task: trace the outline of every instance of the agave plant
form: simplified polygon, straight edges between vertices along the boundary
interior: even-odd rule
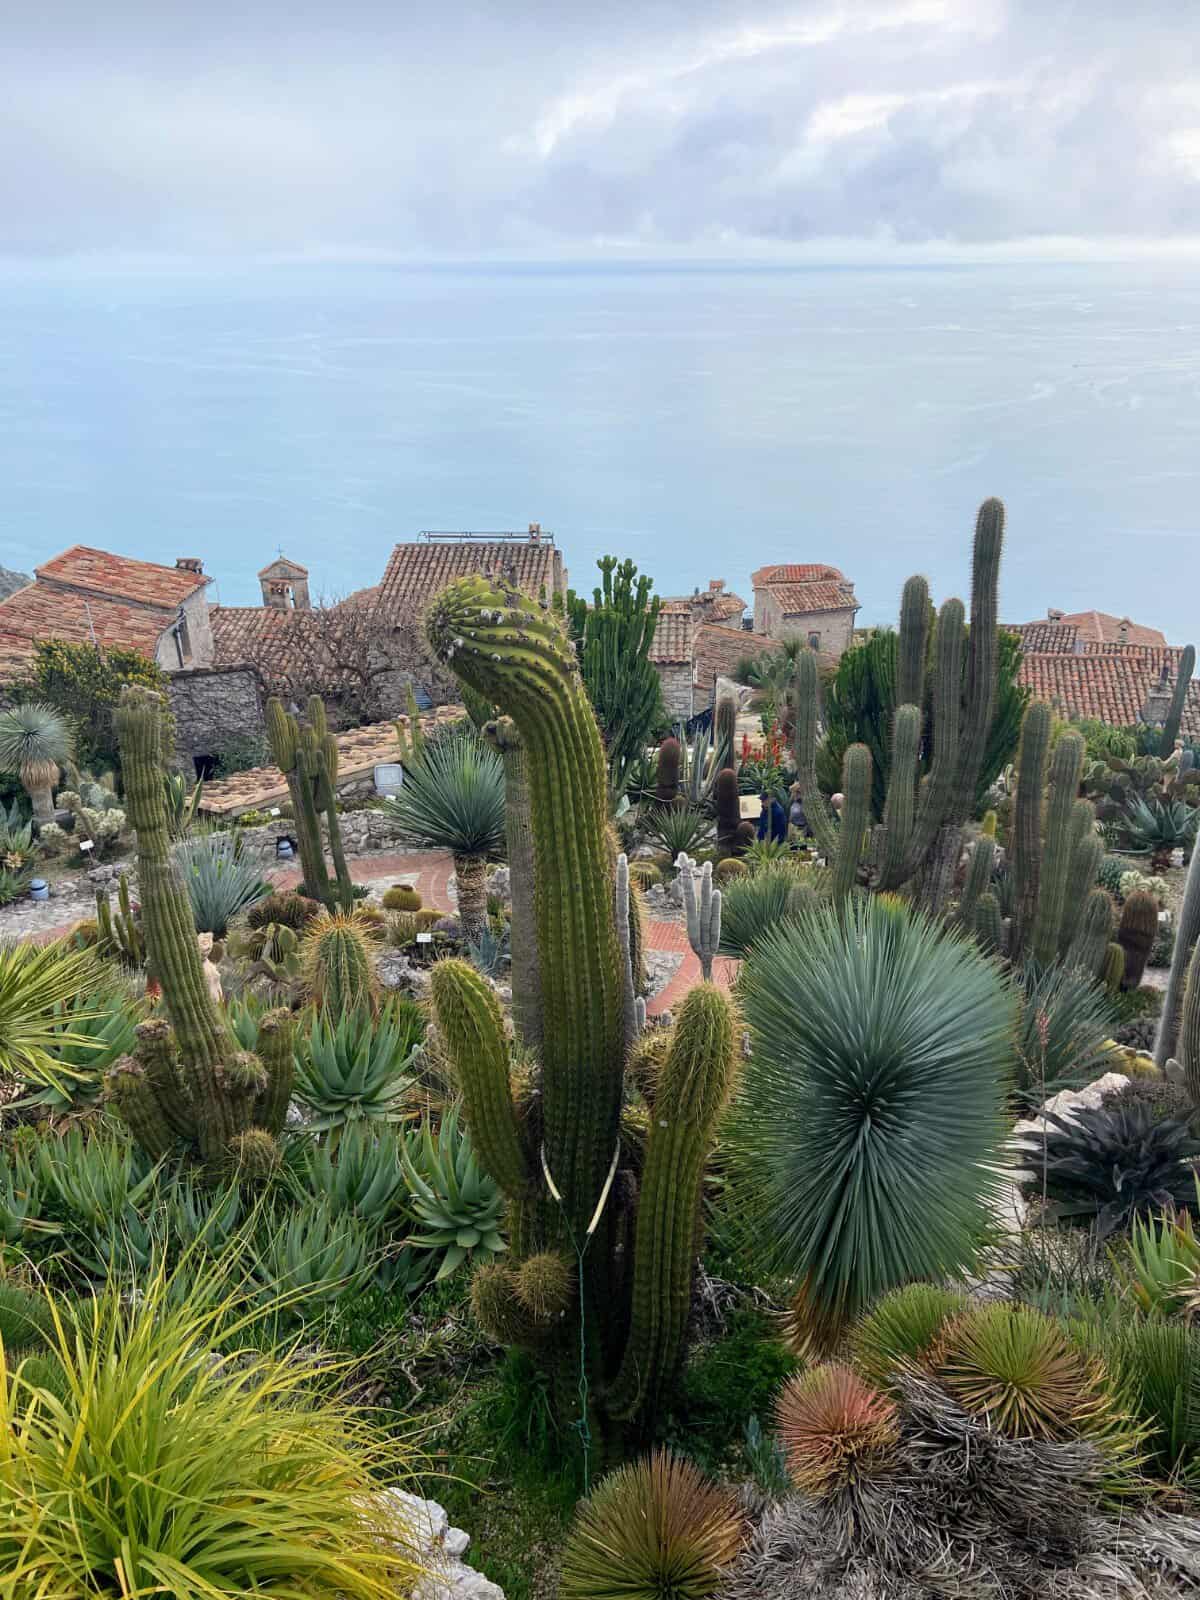
[[[1039,1103],[1065,1088],[1076,1088],[1093,1081],[1110,1067],[1111,1053],[1108,1044],[1117,1013],[1106,988],[1080,969],[1058,964],[1039,969],[1032,961],[1017,976],[1016,983],[1020,1006],[1018,1018],[1015,1087],[1023,1101]]]
[[[185,839],[174,848],[173,856],[187,887],[197,933],[211,932],[217,940],[226,937],[229,923],[238,911],[271,893],[271,884],[264,880],[255,862],[243,853],[240,839],[231,834],[209,833]]]
[[[648,836],[668,852],[673,862],[681,854],[695,855],[712,844],[714,824],[711,818],[698,809],[686,806],[654,806],[645,814],[643,826]]]
[[[746,1245],[763,1266],[797,1277],[803,1288],[797,1311],[816,1337],[827,1337],[881,1294],[903,1282],[948,1276],[972,1262],[994,1183],[987,1170],[1004,1135],[1003,1109],[1011,1058],[1012,1003],[1002,975],[978,950],[891,900],[875,897],[841,906],[819,904],[755,943],[739,982],[754,1051],[745,1066],[732,1132],[735,1181],[746,1222]]]
[[[410,1082],[408,1067],[412,1051],[424,1035],[424,1019],[418,1007],[410,1001],[393,999],[375,1016],[365,1005],[335,1019],[323,1011],[314,1012],[308,1031],[298,1039],[294,1096],[311,1111],[310,1131],[337,1135],[347,1124],[358,1121],[399,1121],[404,1115],[404,1096]]]
[[[1101,1238],[1129,1226],[1134,1218],[1173,1208],[1182,1208],[1195,1193],[1194,1172],[1187,1163],[1200,1155],[1200,1145],[1186,1119],[1157,1119],[1153,1106],[1142,1100],[1122,1097],[1096,1107],[1075,1107],[1069,1119],[1047,1110],[1041,1114],[1045,1127],[1022,1137],[1025,1191],[1032,1196],[1045,1196],[1052,1217],[1093,1226]]]
[[[0,864],[11,873],[19,873],[31,865],[34,855],[32,822],[23,822],[14,817],[11,821],[0,804]]]
[[[54,1030],[65,1042],[47,1047],[52,1063],[51,1075],[32,1074],[25,1079],[26,1092],[14,1107],[42,1106],[52,1113],[64,1114],[85,1111],[95,1106],[103,1090],[105,1074],[114,1063],[133,1048],[136,1024],[145,1016],[146,1002],[133,996],[125,985],[113,984],[90,995],[77,995],[53,1007]]]
[[[504,770],[499,753],[471,732],[426,744],[420,754],[405,769],[405,782],[399,794],[384,801],[384,809],[399,826],[403,840],[420,848],[446,850],[454,855],[459,915],[465,940],[476,943],[486,923],[486,873],[488,860],[502,854],[505,846]]]
[[[302,1316],[309,1308],[316,1308],[365,1284],[372,1272],[371,1248],[372,1238],[366,1226],[350,1213],[336,1210],[326,1198],[318,1198],[303,1206],[282,1211],[268,1207],[261,1213],[254,1254],[254,1271],[268,1296],[282,1299]]]
[[[168,1235],[188,1253],[203,1251],[207,1256],[220,1257],[228,1250],[241,1248],[245,1238],[243,1226],[249,1212],[237,1183],[215,1188],[210,1183],[202,1184],[189,1174],[185,1174],[170,1186],[166,1215]]]
[[[559,1593],[566,1600],[705,1600],[717,1591],[723,1572],[741,1548],[746,1530],[734,1494],[706,1478],[691,1462],[664,1449],[611,1473],[581,1506],[564,1548]]]
[[[90,1007],[82,1007],[74,1012],[74,1027],[64,1027],[59,1009],[94,991],[100,970],[94,954],[61,941],[42,946],[25,943],[0,941],[0,1080],[64,1084],[67,1076],[56,1071],[56,1056],[65,1048],[87,1048],[88,1039],[79,1029]]]
[[[405,1140],[401,1160],[412,1210],[422,1231],[412,1234],[406,1242],[416,1248],[443,1253],[435,1281],[446,1278],[465,1261],[485,1262],[508,1248],[499,1232],[504,1206],[498,1186],[480,1167],[466,1132],[459,1129],[456,1107],[443,1118],[435,1140],[428,1121]]]
[[[0,771],[17,774],[32,803],[34,822],[52,823],[54,814],[53,791],[60,769],[71,756],[71,738],[66,722],[52,706],[31,701],[0,712]]]
[[[1200,821],[1200,807],[1190,805],[1182,800],[1152,800],[1149,804],[1138,795],[1131,800],[1122,821],[1126,849],[1138,853],[1149,853],[1157,860],[1166,859],[1175,848],[1190,849],[1195,842]]]
[[[1122,1269],[1124,1280],[1137,1303],[1150,1316],[1167,1316],[1183,1309],[1194,1299],[1200,1282],[1200,1239],[1196,1234],[1191,1214],[1186,1211],[1179,1214],[1133,1218],[1127,1260]]]
[[[0,867],[0,906],[6,906],[23,896],[27,891],[32,880],[34,869],[30,866],[23,866],[18,868]]]
[[[131,1209],[137,1209],[154,1188],[160,1168],[148,1165],[134,1143],[105,1134],[86,1135],[74,1124],[64,1136],[44,1139],[36,1147],[36,1171],[48,1203],[69,1220],[88,1226],[103,1226]]]
[[[350,1212],[371,1227],[381,1227],[394,1216],[403,1197],[403,1176],[399,1142],[393,1130],[385,1124],[356,1123],[348,1125],[334,1150],[328,1141],[308,1144],[296,1183],[303,1193],[322,1195],[336,1212]]]

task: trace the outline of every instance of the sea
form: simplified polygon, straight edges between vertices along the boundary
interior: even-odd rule
[[[631,556],[664,593],[682,593],[720,578],[749,601],[751,571],[773,561],[830,562],[855,582],[863,624],[894,619],[903,578],[924,571],[937,598],[968,593],[970,533],[979,500],[999,494],[1009,509],[1001,617],[1015,622],[1091,606],[1162,628],[1175,644],[1200,634],[1200,276],[1189,263],[905,267],[556,264],[409,266],[371,264],[11,265],[0,271],[0,564],[26,570],[77,541],[162,563],[199,555],[222,603],[258,603],[257,571],[280,552],[310,568],[312,592],[332,599],[379,580],[393,544],[429,530],[484,532],[542,526],[562,547],[574,587],[590,589],[598,556]]]

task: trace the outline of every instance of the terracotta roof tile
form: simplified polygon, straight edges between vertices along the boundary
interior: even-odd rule
[[[782,583],[786,584],[824,581],[845,582],[844,574],[838,568],[825,564],[803,563],[785,563],[763,567],[752,574],[751,582],[755,588]]]
[[[780,582],[771,581],[767,586],[783,615],[797,615],[841,609],[849,607],[857,609],[858,604],[851,585],[836,581]]]
[[[210,580],[201,574],[133,559],[76,544],[34,570],[38,580],[173,611],[181,602]]]
[[[537,599],[543,587],[549,597],[564,580],[560,551],[550,543],[531,541],[466,541],[454,543],[413,542],[395,545],[380,586],[381,597],[386,606],[412,600],[423,602],[430,599],[457,578],[477,573],[506,577],[524,592]]]
[[[1078,643],[1078,630],[1075,624],[1056,623],[1047,621],[1037,621],[1023,624],[1003,625],[1007,631],[1018,635],[1023,652],[1056,653],[1075,653]]]
[[[712,686],[717,676],[729,676],[740,659],[771,653],[779,648],[778,642],[742,629],[717,624],[703,623],[696,629],[693,650],[694,669],[693,681],[706,689]]]
[[[313,614],[269,607],[244,607],[216,605],[210,607],[209,614],[214,643],[214,665],[237,664],[258,656],[261,650],[276,645],[283,650],[296,629],[298,619]]]
[[[1081,655],[1030,652],[1024,656],[1017,681],[1030,688],[1036,698],[1058,705],[1067,716],[1095,718],[1118,728],[1135,724],[1165,664],[1174,681],[1181,653],[1180,649],[1086,645]],[[1188,691],[1182,723],[1183,732],[1191,737],[1200,737],[1200,680],[1193,678]]]
[[[1085,642],[1116,644],[1123,642],[1148,646],[1166,647],[1166,637],[1160,630],[1134,623],[1129,620],[1096,610],[1086,610],[1078,613],[1064,614],[1054,620],[1058,623],[1077,627],[1079,638]],[[1126,638],[1122,642],[1121,631],[1123,624],[1127,624]]]
[[[81,595],[38,581],[0,602],[0,640],[8,657],[29,659],[36,641],[52,637],[72,642],[96,642],[105,647],[136,649],[152,657],[161,636],[174,614],[107,598],[100,594]]]
[[[742,615],[747,608],[747,603],[740,596],[728,591],[702,590],[691,595],[662,597],[663,608],[692,610],[699,617],[706,621],[721,623]]]
[[[654,637],[649,652],[649,660],[659,665],[691,663],[694,626],[690,609],[686,607],[680,608],[673,604],[661,609],[657,620]]]

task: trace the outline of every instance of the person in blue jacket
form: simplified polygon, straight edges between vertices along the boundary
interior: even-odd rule
[[[777,797],[764,793],[760,796],[761,808],[758,822],[757,835],[760,840],[770,839],[774,841],[786,842],[788,835],[788,823],[787,814]]]

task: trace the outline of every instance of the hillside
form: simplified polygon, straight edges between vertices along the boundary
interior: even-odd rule
[[[27,575],[0,566],[0,600],[4,599],[17,590],[29,584],[32,580]]]

